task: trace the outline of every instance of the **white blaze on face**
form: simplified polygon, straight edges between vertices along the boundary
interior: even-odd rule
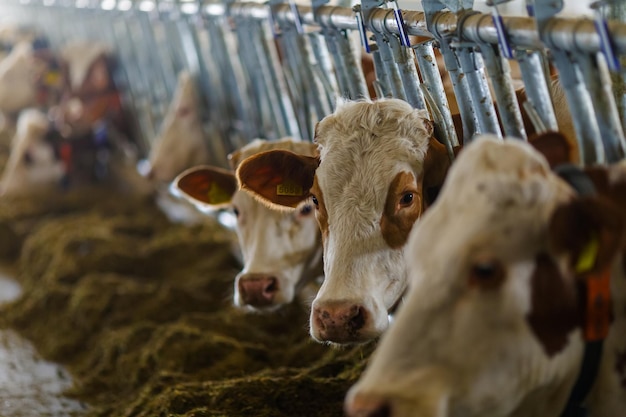
[[[158,137],[156,138],[149,157],[150,168],[147,176],[156,182],[170,182],[181,172],[189,167],[209,162],[209,154],[200,114],[200,104],[198,99],[196,82],[190,72],[182,71],[179,75],[176,91],[164,120]]]
[[[16,134],[12,142],[11,153],[3,174],[0,187],[2,195],[12,195],[33,193],[47,187],[58,184],[63,175],[64,171],[62,163],[56,159],[52,146],[44,140],[49,126],[49,121],[46,115],[35,108],[22,111],[18,119]]]
[[[33,52],[32,46],[30,42],[21,42],[14,46],[10,54],[0,62],[0,111],[9,112],[16,112],[35,103],[37,94],[35,82],[38,68]]]
[[[570,200],[573,194],[569,186],[551,173],[545,159],[522,141],[478,138],[465,148],[452,166],[438,199],[412,231],[405,253],[410,276],[410,292],[397,316],[394,325],[384,337],[367,370],[347,396],[346,409],[350,416],[369,415],[377,410],[387,410],[389,416],[398,417],[419,415],[423,417],[466,416],[558,416],[578,371],[578,359],[583,351],[579,330],[567,331],[559,347],[551,352],[533,331],[528,321],[536,302],[532,290],[533,276],[539,270],[538,261],[547,259],[547,225],[557,205]],[[549,262],[557,276],[564,266]],[[568,297],[565,290],[559,297]]]

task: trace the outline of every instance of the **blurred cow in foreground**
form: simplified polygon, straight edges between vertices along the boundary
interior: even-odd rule
[[[275,149],[287,150],[306,157],[316,157],[318,147],[312,143],[285,139],[276,141],[255,140],[229,156],[232,171],[210,166],[194,167],[182,173],[174,182],[177,191],[202,209],[212,211],[222,208],[231,208],[238,219],[236,228],[245,268],[236,276],[234,288],[234,304],[241,307],[270,310],[291,302],[309,284],[322,275],[322,254],[319,229],[314,217],[314,210],[310,201],[304,201],[293,210],[281,210],[271,209],[239,189],[234,171],[245,158]]]
[[[466,146],[453,166],[437,201],[411,232],[405,258],[410,272],[410,291],[389,332],[385,334],[366,371],[346,397],[346,412],[351,417],[380,416],[464,417],[563,416],[589,415],[596,417],[622,417],[626,409],[626,230],[626,164],[560,172],[569,182],[552,172],[545,158],[524,142],[483,137]],[[551,155],[568,155],[564,144],[560,152],[552,134]],[[585,405],[589,414],[579,412],[579,404]]]
[[[414,223],[431,203],[444,178],[450,162],[445,147],[434,138],[432,126],[425,111],[415,110],[406,102],[395,99],[382,99],[374,102],[368,101],[339,102],[335,112],[317,124],[315,138],[320,150],[320,156],[304,156],[281,150],[276,150],[255,155],[242,162],[237,172],[242,187],[265,201],[275,205],[294,207],[306,202],[314,203],[322,237],[324,252],[324,282],[313,303],[310,320],[312,338],[319,341],[343,344],[366,342],[379,336],[388,327],[389,315],[400,302],[407,285],[407,273],[402,257],[405,242]]]

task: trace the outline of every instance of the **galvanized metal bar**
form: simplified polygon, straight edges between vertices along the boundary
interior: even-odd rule
[[[475,51],[473,46],[461,45],[458,49],[457,55],[459,58],[459,62],[465,76],[472,100],[475,115],[477,121],[478,133],[492,133],[502,138],[502,135],[494,105],[491,96],[484,69],[483,61],[481,55]]]
[[[487,44],[483,44],[479,46],[484,59],[498,105],[498,109],[505,135],[526,140],[527,136],[515,91],[512,81],[509,63],[500,54],[498,46]]]
[[[440,39],[440,47],[444,60],[444,64],[451,81],[458,106],[463,126],[463,143],[470,141],[475,134],[479,131],[478,121],[468,84],[467,79],[458,62],[456,53],[450,46],[448,40]]]
[[[534,19],[527,17],[519,17],[505,16],[503,21],[511,43],[521,48],[539,49],[545,47],[574,51],[595,52],[600,51],[600,39],[596,32],[593,21],[555,17],[550,19],[548,35],[543,41],[539,38]],[[461,28],[458,27],[458,15],[448,11],[434,13],[433,34],[427,30],[423,12],[407,10],[403,13],[407,34],[430,37],[436,34],[443,36],[450,34],[460,34],[464,40],[475,42],[498,43],[497,31],[491,19],[483,18],[489,14],[478,13],[465,19]],[[319,12],[319,22],[315,22],[310,6],[298,6],[299,14],[305,25],[319,25],[341,29],[358,29],[353,11],[348,8],[321,6]],[[387,9],[378,9],[371,12],[368,23],[373,31],[398,34],[399,32],[395,18]],[[234,15],[245,15],[259,19],[267,19],[267,11],[263,5],[250,2],[238,2],[231,5],[230,12]],[[609,21],[608,25],[617,53],[626,54],[626,22]],[[294,17],[287,5],[280,5],[275,8],[275,20],[293,21]]]
[[[539,51],[531,51],[518,49],[514,52],[516,60],[519,64],[524,84],[526,86],[525,91],[528,100],[545,126],[549,130],[558,130],[558,126],[547,80],[543,69],[542,58]]]
[[[604,163],[606,159],[602,142],[600,139],[600,131],[596,119],[593,104],[584,84],[578,63],[572,60],[567,52],[555,50],[552,53],[553,60],[559,72],[561,84],[565,92],[577,137],[579,145],[579,151],[581,162],[585,165],[591,165],[597,163]]]
[[[376,94],[378,98],[389,97],[393,97],[393,92],[391,86],[391,82],[390,77],[388,72],[388,68],[383,61],[381,54],[377,45],[373,45],[370,47],[373,60],[374,68],[375,70],[376,80],[374,83]]]
[[[392,97],[404,100],[407,100],[399,69],[395,62],[392,50],[389,42],[390,42],[386,35],[380,34],[374,34],[374,38],[377,45],[379,53],[387,75],[390,89],[391,89]]]
[[[626,143],[624,134],[614,96],[611,88],[612,84],[604,58],[603,54],[591,55],[583,55],[579,54],[577,57],[594,109],[601,139],[604,146],[605,157],[607,162],[612,163],[622,160],[626,155]]]
[[[441,121],[434,117],[434,121],[439,133],[439,137],[442,139],[448,150],[449,154],[453,157],[452,148],[459,145],[459,141],[452,118],[447,98],[442,81],[432,43],[429,41],[418,45],[414,47],[415,52],[418,64],[423,80],[423,85],[429,92],[433,100],[435,106],[439,109],[441,116]]]
[[[335,41],[344,66],[344,70],[347,74],[347,78],[350,94],[350,98],[354,99],[370,97],[369,95],[364,75],[360,61],[359,51],[354,51],[351,43],[349,39],[349,32],[345,31],[336,31]]]
[[[417,109],[426,109],[426,104],[419,84],[421,84],[415,63],[414,55],[412,49],[402,46],[399,37],[392,35],[388,37],[394,60],[397,66],[407,102]]]
[[[330,59],[329,52],[326,47],[321,34],[317,32],[307,33],[308,40],[311,46],[312,52],[315,58],[316,62],[312,69],[316,78],[321,84],[322,90],[326,99],[326,114],[331,112],[335,105],[335,93],[337,90],[337,82]]]
[[[336,31],[326,29],[322,29],[322,35],[330,55],[331,55],[335,72],[335,78],[337,83],[338,95],[344,97],[351,97],[351,91],[347,71],[347,66],[344,61],[342,54],[339,53]]]

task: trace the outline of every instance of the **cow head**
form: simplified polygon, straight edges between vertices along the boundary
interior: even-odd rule
[[[579,197],[569,185],[551,171],[545,158],[523,141],[479,138],[465,148],[451,169],[437,201],[418,223],[409,238],[406,259],[410,273],[410,291],[389,332],[385,335],[361,379],[349,392],[346,401],[347,414],[353,417],[380,416],[467,417],[492,416],[559,416],[581,367],[584,341],[581,290],[584,278],[608,268],[624,243],[624,204],[620,209],[604,197]],[[613,311],[621,310],[620,330],[612,329],[605,343],[601,372],[615,372],[616,353],[625,353],[624,322],[626,283],[623,268],[614,268],[620,300]],[[621,399],[617,403],[605,400],[606,413],[592,414],[606,416],[623,414],[626,385],[613,375],[593,394]]]
[[[129,140],[133,137],[132,130],[128,115],[122,104],[121,94],[114,80],[114,74],[117,64],[115,55],[108,44],[93,41],[80,40],[71,42],[65,45],[60,52],[60,65],[63,78],[63,86],[59,103],[50,110],[50,114],[60,137],[68,139],[82,138],[91,135],[102,138],[119,135],[122,140]],[[115,131],[111,136],[107,133]]]
[[[200,166],[184,171],[174,182],[175,187],[188,199],[202,208],[213,210],[221,208],[231,208],[237,218],[237,233],[245,267],[236,277],[234,289],[234,302],[237,306],[255,309],[273,309],[281,305],[291,302],[304,285],[321,274],[321,249],[319,241],[319,232],[314,217],[314,210],[310,203],[303,203],[294,210],[279,210],[268,208],[248,194],[238,190],[237,180],[233,172],[210,166]],[[310,143],[293,141],[288,139],[272,142],[257,140],[229,156],[231,164],[234,170],[243,158],[271,149],[290,149],[301,154],[310,156],[317,153],[316,146]]]
[[[242,188],[273,204],[293,207],[309,201],[314,205],[323,240],[325,280],[312,305],[311,318],[311,335],[316,340],[342,344],[366,342],[380,335],[388,327],[388,314],[399,302],[406,288],[407,273],[402,256],[403,248],[412,225],[429,203],[428,193],[441,185],[449,163],[445,148],[432,137],[432,127],[424,111],[415,110],[402,100],[389,100],[340,102],[335,112],[317,124],[315,139],[321,151],[320,158],[297,155],[283,151],[273,151],[256,155],[243,162],[237,172]]]
[[[17,123],[17,129],[11,145],[11,152],[3,173],[0,188],[0,195],[21,195],[37,193],[48,187],[53,187],[58,185],[65,172],[62,162],[56,157],[54,147],[45,140],[50,123],[45,113],[35,109],[26,109],[20,113]]]
[[[147,177],[158,183],[170,183],[182,170],[196,165],[209,163],[210,158],[207,140],[204,133],[200,111],[201,107],[197,92],[197,85],[193,76],[187,71],[182,71],[179,75],[175,94],[149,156],[149,168],[146,173]]]

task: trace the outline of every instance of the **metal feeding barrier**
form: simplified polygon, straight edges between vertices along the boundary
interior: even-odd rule
[[[373,91],[377,97],[397,97],[417,108],[428,109],[439,136],[450,152],[459,143],[437,59],[440,52],[457,102],[466,143],[478,132],[527,138],[511,75],[510,62],[518,63],[528,99],[524,106],[537,131],[559,128],[552,102],[548,61],[557,69],[572,117],[583,164],[613,162],[626,157],[623,110],[626,45],[626,8],[619,0],[596,2],[594,18],[559,18],[564,0],[525,0],[529,16],[502,16],[498,9],[508,0],[488,0],[492,13],[475,12],[473,0],[422,0],[418,10],[401,10],[396,0],[365,0],[352,7],[328,4],[328,0],[312,0],[310,5],[287,0],[270,0],[266,3],[227,1],[171,0],[14,0],[0,6],[3,20],[13,19],[41,28],[55,47],[76,38],[105,40],[114,46],[121,64],[120,79],[125,88],[126,101],[135,114],[147,150],[172,97],[178,72],[185,68],[195,74],[203,98],[204,118],[214,135],[207,139],[223,155],[257,137],[272,139],[289,136],[313,141],[315,123],[333,110],[338,96],[353,99],[368,98]],[[372,62],[376,80],[368,87],[361,60]],[[615,89],[609,89],[611,76]]]

